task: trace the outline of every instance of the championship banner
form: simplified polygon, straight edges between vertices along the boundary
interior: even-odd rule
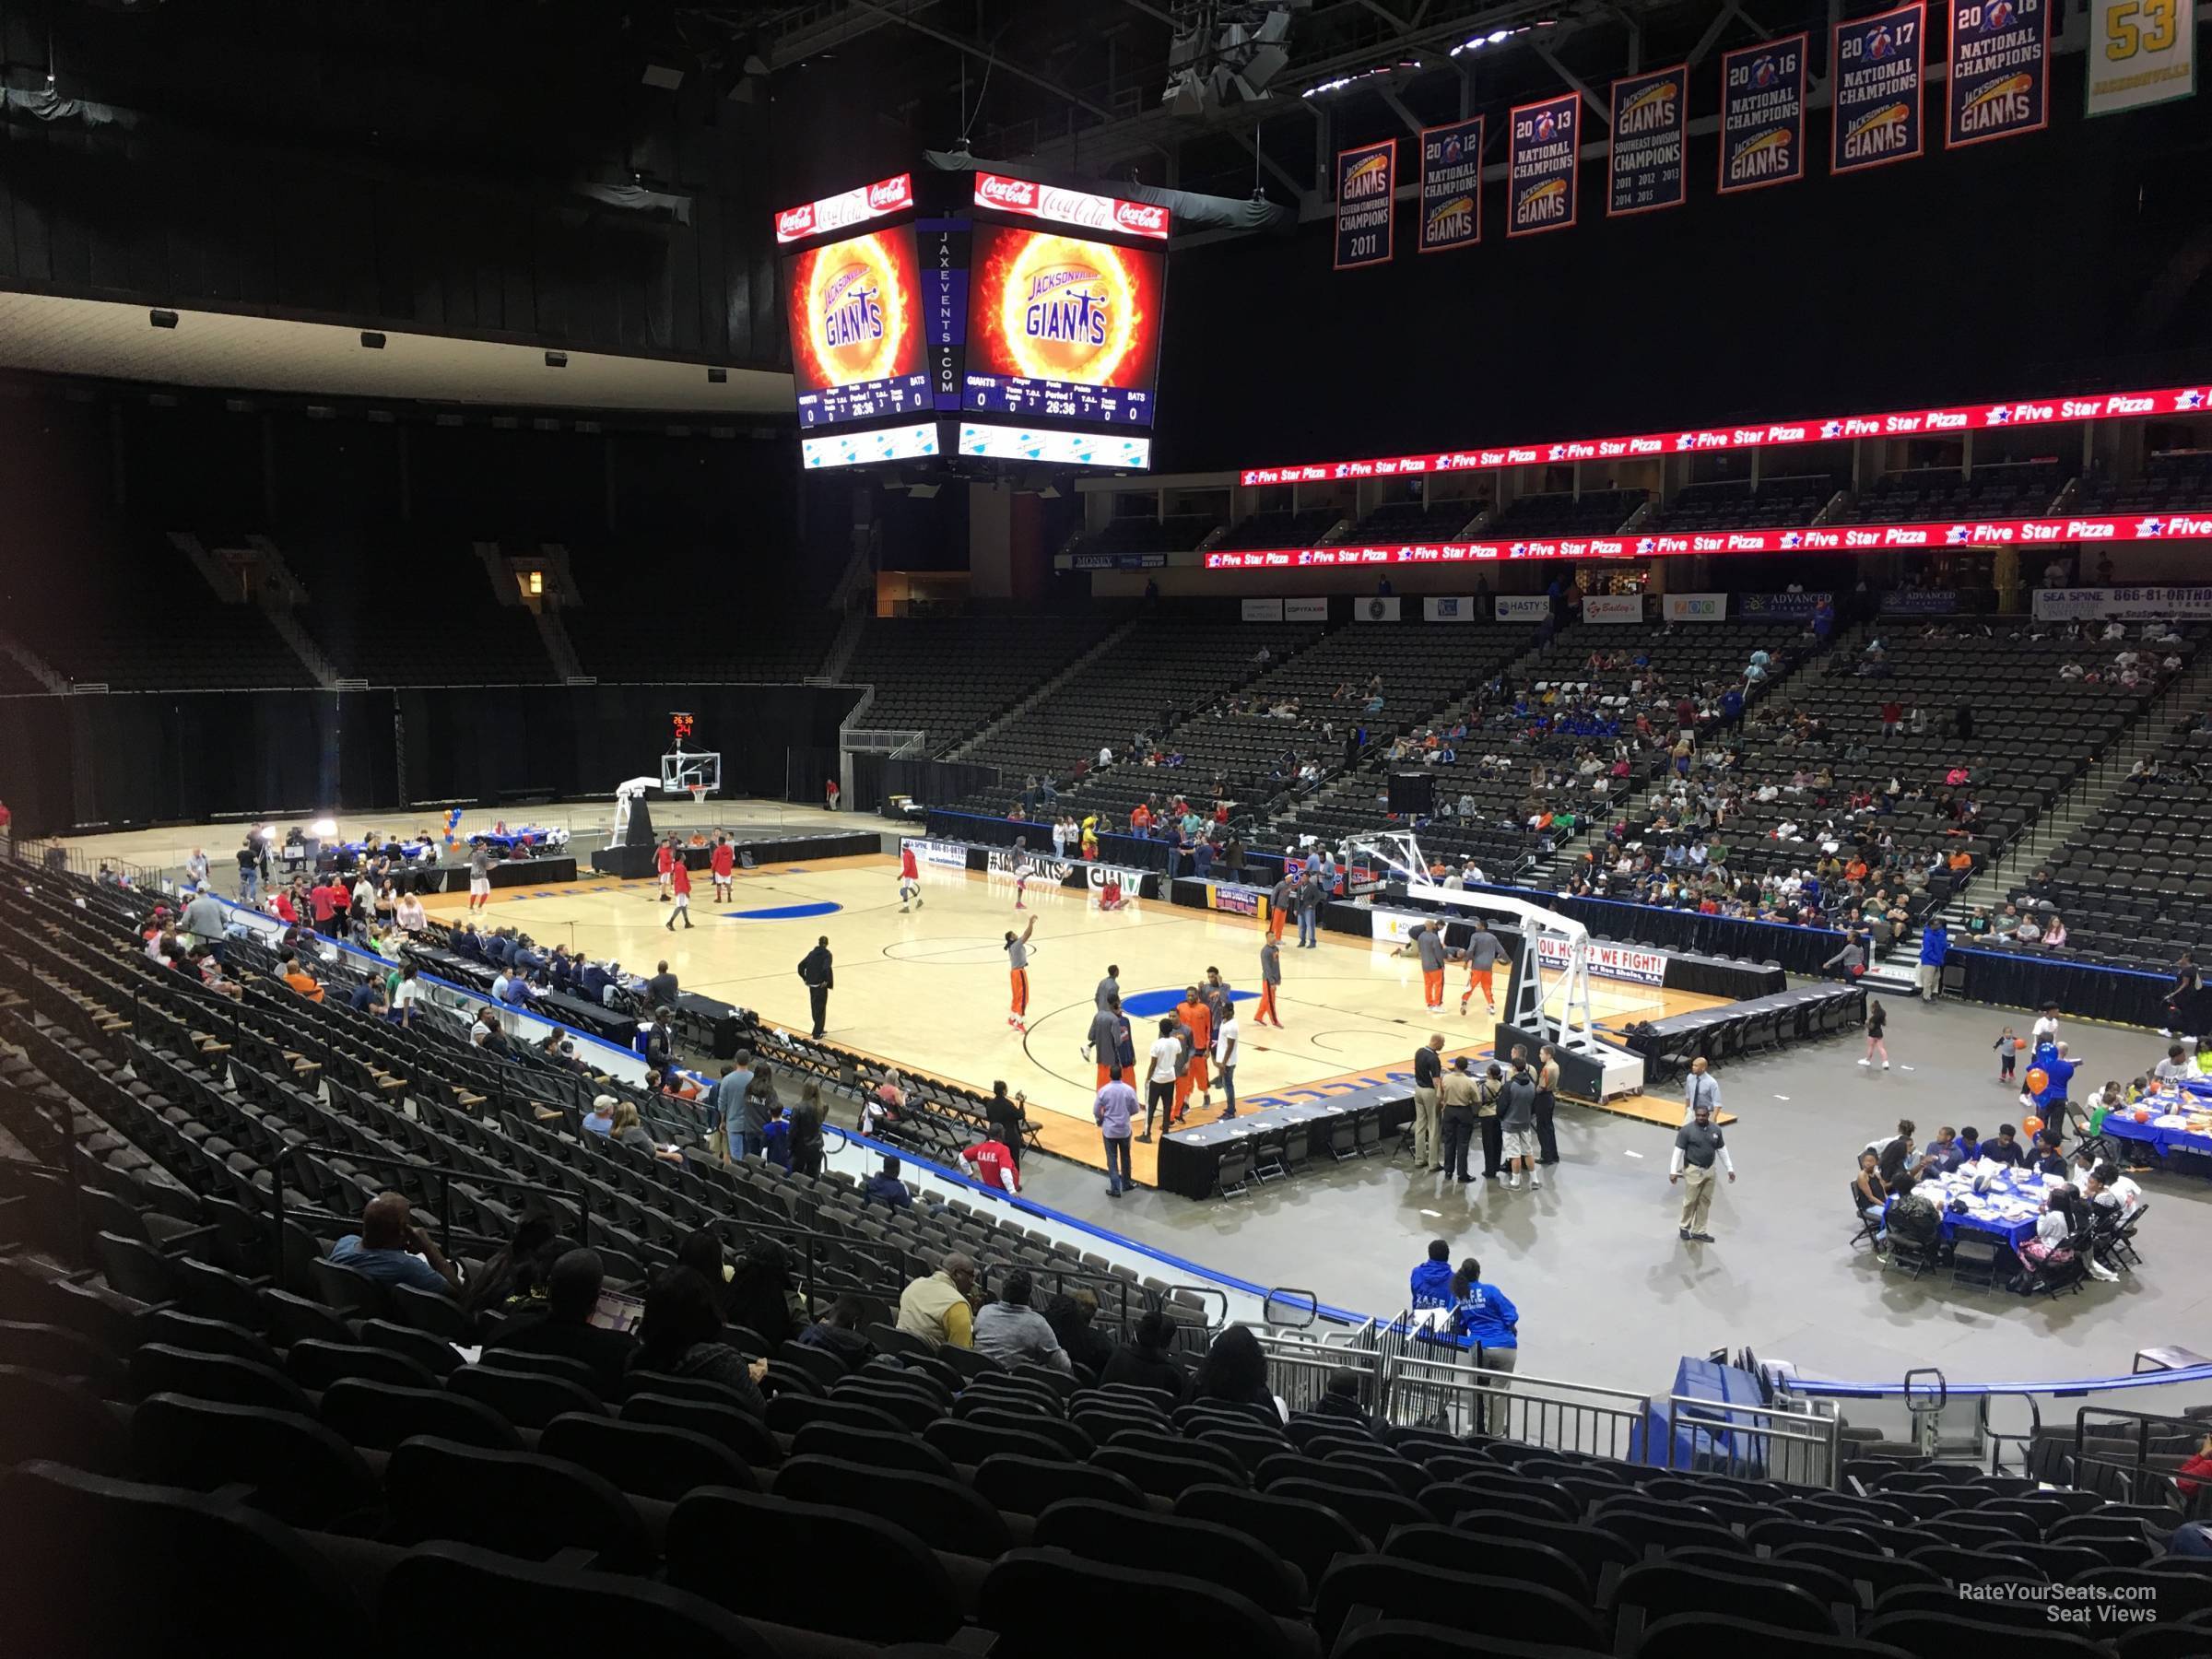
[[[1283,618],[1283,600],[1245,598],[1241,600],[1241,619],[1247,622],[1280,622]]]
[[[1420,135],[1419,233],[1418,248],[1422,254],[1475,246],[1481,239],[1481,178],[1486,119],[1478,116],[1454,124],[1424,129]]]
[[[1495,618],[1501,622],[1542,622],[1550,616],[1550,601],[1547,595],[1500,595],[1495,597]]]
[[[1477,601],[1471,596],[1426,597],[1423,602],[1425,620],[1431,622],[1456,622],[1476,620],[1478,615]]]
[[[2033,594],[2033,616],[2038,620],[2153,620],[2198,621],[2212,620],[2212,586],[2189,586],[2037,589]]]
[[[2049,121],[2049,0],[1952,0],[1950,49],[1947,91],[1947,147],[1958,147],[2041,130]]]
[[[1510,218],[1506,232],[1510,238],[1570,228],[1577,221],[1579,204],[1577,186],[1580,136],[1579,93],[1568,93],[1512,108],[1509,131],[1508,169]]]
[[[2194,0],[2089,0],[2090,26],[2086,82],[2086,114],[2093,118],[2193,96],[2195,90]]]
[[[1608,217],[1621,217],[1682,206],[1686,199],[1687,65],[1617,79],[1611,85],[1611,129],[1608,151]]]
[[[1669,594],[1663,596],[1663,617],[1666,622],[1716,622],[1727,619],[1728,595],[1724,593]]]
[[[1832,111],[1831,171],[1840,175],[1919,157],[1924,152],[1924,109],[1925,6],[1923,0],[1836,26],[1831,61]]]
[[[1339,152],[1336,160],[1335,241],[1334,268],[1341,270],[1391,262],[1394,253],[1393,223],[1395,182],[1396,140],[1390,139]]]
[[[1733,194],[1801,180],[1805,176],[1804,122],[1807,35],[1802,33],[1724,54],[1719,194]]]
[[[1582,618],[1585,623],[1619,623],[1641,622],[1643,618],[1643,595],[1640,594],[1586,594],[1582,601]]]
[[[1288,622],[1327,622],[1329,613],[1329,602],[1325,597],[1288,598],[1284,602],[1284,619]]]

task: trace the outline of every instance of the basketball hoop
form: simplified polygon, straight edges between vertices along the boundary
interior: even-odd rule
[[[692,784],[688,787],[696,806],[702,805],[708,793],[708,786],[703,784]]]

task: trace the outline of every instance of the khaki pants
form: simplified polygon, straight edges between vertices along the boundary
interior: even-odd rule
[[[1693,1233],[1705,1230],[1712,1199],[1715,1173],[1714,1168],[1687,1165],[1682,1172],[1683,1191],[1680,1227]]]
[[[1923,962],[1918,965],[1917,971],[1918,984],[1924,998],[1932,1000],[1940,995],[1942,969],[1939,965]]]
[[[1414,1111],[1412,1126],[1416,1164],[1423,1170],[1432,1169],[1441,1161],[1440,1111],[1440,1092],[1437,1088],[1418,1087],[1413,1090]]]
[[[1509,1406],[1501,1395],[1511,1386],[1501,1374],[1494,1378],[1482,1373],[1512,1373],[1517,1366],[1517,1348],[1486,1347],[1478,1349],[1475,1360],[1479,1386],[1498,1391],[1496,1395],[1484,1403],[1482,1432],[1501,1436],[1509,1432]]]

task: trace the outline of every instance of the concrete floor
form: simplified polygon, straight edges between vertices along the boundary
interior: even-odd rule
[[[1184,1258],[1268,1285],[1305,1288],[1337,1307],[1385,1315],[1404,1306],[1407,1274],[1434,1236],[1482,1259],[1485,1275],[1519,1306],[1523,1371],[1636,1391],[1665,1388],[1680,1355],[1748,1344],[1765,1359],[1790,1359],[1806,1374],[1894,1382],[1911,1367],[1938,1366],[1951,1381],[2042,1380],[2129,1371],[2137,1348],[2171,1343],[2212,1350],[2212,1283],[2201,1269],[2212,1242],[2212,1182],[2151,1175],[2144,1183],[2156,1210],[2144,1229],[2145,1266],[2130,1277],[2053,1301],[1953,1288],[1947,1272],[1911,1282],[1853,1248],[1846,1190],[1859,1147],[1910,1115],[1925,1141],[1938,1125],[1971,1124],[1986,1134],[2019,1115],[2013,1092],[1996,1083],[1991,1045],[2000,1026],[2027,1020],[1976,1005],[1890,1003],[1891,1072],[1858,1068],[1859,1038],[1832,1039],[1723,1068],[1724,1104],[1743,1121],[1727,1132],[1741,1179],[1714,1201],[1712,1245],[1683,1244],[1677,1237],[1677,1194],[1665,1180],[1673,1137],[1665,1130],[1570,1106],[1558,1118],[1561,1158],[1540,1194],[1452,1184],[1380,1158],[1322,1168],[1238,1199],[1198,1204],[1154,1192],[1110,1202],[1098,1177],[1053,1159],[1031,1159],[1028,1195]],[[2077,1024],[2066,1032],[2088,1078],[2143,1072],[2164,1049],[2155,1033]],[[2179,1405],[2143,1394],[2118,1402],[2146,1410]]]

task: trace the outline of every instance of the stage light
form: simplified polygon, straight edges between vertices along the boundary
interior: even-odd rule
[[[706,370],[706,378],[710,384],[723,384],[727,382],[727,370],[723,368],[711,367]]]
[[[172,311],[159,309],[149,311],[149,322],[152,327],[173,330],[178,326],[179,319],[178,313]]]
[[[335,818],[326,817],[314,820],[309,827],[312,832],[319,838],[326,838],[335,834],[337,827]]]
[[[380,350],[385,347],[387,341],[386,335],[382,333],[371,331],[362,331],[359,335],[359,345],[366,349]]]
[[[568,366],[569,359],[565,352],[548,350],[544,355],[545,367],[555,369],[564,369]]]

